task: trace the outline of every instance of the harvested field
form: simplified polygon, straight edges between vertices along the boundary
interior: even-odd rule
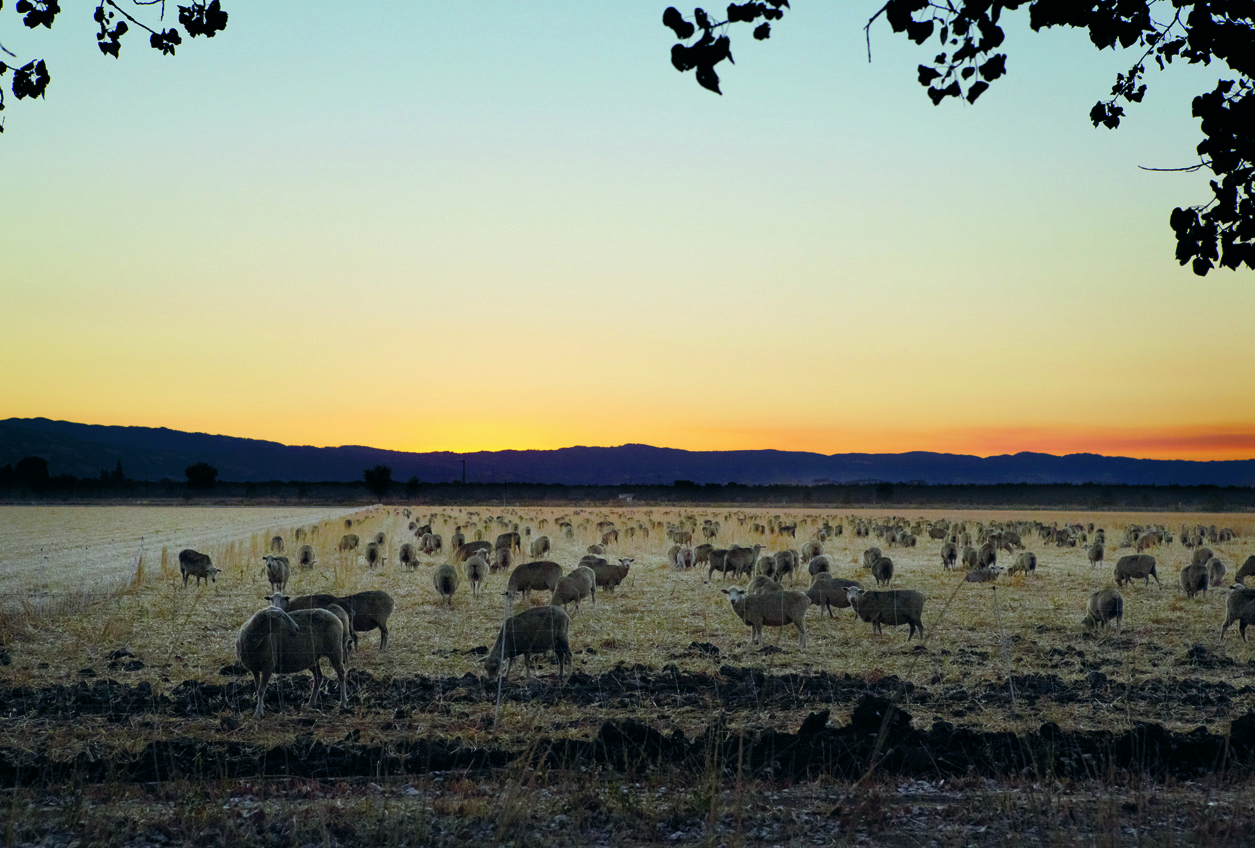
[[[1153,549],[1163,587],[1126,586],[1123,631],[1090,633],[1079,627],[1089,592],[1109,584],[1119,541],[1129,524],[1222,525],[1237,535],[1211,546],[1232,571],[1255,550],[1255,522],[1249,516],[926,512],[916,518],[976,522],[1096,523],[1108,533],[1108,562],[1091,569],[1083,546],[1061,548],[1025,534],[1022,542],[1039,557],[1036,571],[978,585],[940,567],[939,542],[921,535],[913,548],[852,534],[856,523],[888,520],[878,513],[711,510],[691,517],[721,522],[715,544],[763,544],[765,552],[798,547],[826,520],[846,532],[823,543],[836,575],[872,583],[861,553],[875,543],[895,562],[893,585],[925,592],[926,640],[908,640],[905,626],[876,635],[849,611],[807,613],[808,648],[799,652],[794,629],[769,628],[756,646],[719,589],[734,583],[669,566],[666,527],[691,515],[688,510],[472,508],[437,514],[391,507],[321,519],[254,510],[239,529],[197,542],[221,570],[216,583],[184,587],[178,575],[180,529],[130,563],[126,586],[44,592],[38,604],[11,590],[0,628],[0,778],[15,812],[9,843],[86,839],[96,844],[140,844],[153,832],[175,842],[210,832],[205,844],[456,843],[472,839],[524,843],[893,841],[897,844],[953,844],[1026,838],[1033,844],[1200,842],[1236,843],[1255,820],[1255,643],[1220,637],[1224,590],[1186,600],[1176,575],[1191,553],[1177,541]],[[624,583],[571,611],[572,676],[560,684],[551,654],[530,681],[519,668],[500,686],[485,684],[480,665],[506,614],[505,572],[492,574],[483,597],[473,600],[465,579],[450,609],[441,606],[430,577],[435,565],[450,560],[453,529],[492,540],[518,522],[524,545],[543,532],[554,542],[550,557],[568,570],[601,534],[596,522],[611,519],[621,533],[605,556],[635,558]],[[269,689],[264,718],[253,720],[253,681],[234,661],[234,634],[268,593],[261,557],[272,534],[283,536],[291,555],[299,525],[317,552],[313,569],[294,569],[287,594],[385,589],[397,601],[386,654],[371,631],[349,662],[349,710],[339,711],[333,675],[320,710],[306,709],[309,674],[278,677]],[[395,551],[430,517],[446,548],[410,571],[399,567]],[[98,540],[77,552],[85,575],[128,563],[112,540]],[[337,550],[345,531],[367,539],[384,532],[385,565],[369,570],[360,553]],[[48,547],[76,545],[75,527],[63,521]],[[795,537],[755,531],[753,527],[798,522]],[[46,522],[17,530],[24,548]],[[563,516],[572,523],[570,539],[556,525]]]

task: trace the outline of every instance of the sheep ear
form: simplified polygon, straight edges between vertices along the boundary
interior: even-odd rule
[[[727,589],[723,589],[720,591],[724,594],[730,594],[728,590]]]

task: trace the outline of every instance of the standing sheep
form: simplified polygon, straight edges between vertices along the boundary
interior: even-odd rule
[[[1141,578],[1145,580],[1145,584],[1148,588],[1150,577],[1154,577],[1158,586],[1162,586],[1156,572],[1156,560],[1154,556],[1146,554],[1133,554],[1120,557],[1114,569],[1114,576],[1117,587],[1121,587],[1135,579]]]
[[[1114,619],[1117,633],[1121,630],[1123,611],[1123,598],[1115,588],[1109,587],[1093,592],[1089,597],[1087,607],[1087,614],[1082,622],[1083,626],[1093,629],[1100,625],[1104,627],[1108,626],[1110,621]]]
[[[339,552],[348,552],[356,550],[360,544],[360,540],[358,534],[344,534],[341,539],[338,546]]]
[[[463,544],[455,548],[453,557],[454,563],[461,563],[466,561],[470,557],[478,553],[487,556],[493,547],[492,543],[485,541],[476,541]]]
[[[290,577],[290,562],[287,557],[277,556],[267,554],[265,558],[265,567],[272,592],[283,592]]]
[[[388,635],[387,621],[394,609],[394,600],[387,592],[376,590],[368,590],[344,597],[337,598],[335,602],[347,612],[354,632],[365,632],[378,628],[381,633],[380,651],[387,651]]]
[[[550,552],[551,544],[549,537],[545,535],[541,535],[532,540],[530,547],[530,554],[533,559],[539,559],[546,555]]]
[[[958,559],[958,547],[954,542],[946,541],[941,547],[940,553],[943,569],[950,570],[954,568]]]
[[[368,567],[374,568],[377,565],[381,565],[383,560],[383,556],[381,552],[379,543],[372,541],[366,545],[365,557]]]
[[[1217,557],[1212,557],[1206,564],[1208,579],[1212,587],[1219,587],[1223,581],[1227,569],[1222,561]]]
[[[520,655],[524,657],[525,672],[531,676],[531,655],[554,651],[559,663],[558,680],[563,680],[566,665],[573,660],[568,640],[570,619],[562,609],[551,605],[528,609],[507,619],[503,625],[493,646],[485,659],[485,670],[489,681],[494,681],[500,672],[502,664],[506,664],[507,681],[512,659]]]
[[[290,612],[300,610],[320,608],[333,613],[340,620],[345,632],[344,639],[344,650],[346,659],[351,651],[356,649],[358,640],[346,610],[336,602],[336,596],[329,594],[300,595],[294,598],[283,597],[283,610]]]
[[[847,579],[834,577],[827,573],[821,573],[815,577],[806,593],[812,604],[818,607],[822,611],[826,610],[830,617],[835,617],[832,612],[833,608],[846,608],[850,606],[848,595],[845,590],[851,586],[863,588],[860,582]]]
[[[1019,554],[1014,564],[1009,568],[1008,573],[1013,575],[1018,573],[1027,574],[1035,571],[1037,564],[1037,558],[1034,552],[1024,551]]]
[[[585,566],[578,566],[558,579],[549,606],[560,606],[564,608],[570,603],[574,603],[578,613],[580,600],[590,597],[595,608],[595,594],[597,586],[596,575],[592,568]]]
[[[466,560],[465,567],[467,578],[471,585],[472,597],[478,597],[481,593],[483,584],[490,571],[490,567],[482,555],[477,554]]]
[[[1090,566],[1093,567],[1102,562],[1105,555],[1105,549],[1102,542],[1095,542],[1087,548],[1087,556]]]
[[[730,572],[727,563],[727,559],[728,549],[716,549],[711,550],[708,556],[708,572],[707,583],[711,580],[715,571],[721,572],[725,580]]]
[[[298,565],[303,569],[312,569],[316,562],[315,552],[311,545],[305,544],[298,549],[297,558]]]
[[[211,581],[216,583],[216,574],[222,571],[213,566],[211,558],[207,555],[190,549],[182,549],[179,554],[179,563],[184,586],[187,585],[189,577],[195,576],[198,586],[203,578],[207,583]]]
[[[1238,583],[1245,584],[1245,579],[1251,576],[1255,576],[1255,555],[1251,555],[1236,572],[1235,579]]]
[[[809,575],[813,578],[818,575],[824,573],[831,573],[831,559],[825,554],[821,554],[812,558],[807,565]]]
[[[276,554],[282,554],[284,551],[284,541],[281,536],[275,535],[270,541],[269,545],[271,553]]]
[[[414,570],[419,564],[418,555],[415,547],[412,543],[406,542],[401,545],[398,551],[398,560],[401,566],[408,570]]]
[[[511,551],[507,548],[496,548],[492,550],[492,558],[490,568],[494,572],[511,568],[513,561],[513,557]]]
[[[1180,577],[1183,589],[1186,594],[1187,598],[1192,598],[1200,592],[1205,596],[1208,586],[1208,576],[1206,564],[1193,562],[1181,569]]]
[[[1227,610],[1226,619],[1221,629],[1220,635],[1223,640],[1229,626],[1236,622],[1239,626],[1239,631],[1243,642],[1247,642],[1246,631],[1247,626],[1255,623],[1255,588],[1247,588],[1240,584],[1236,584],[1231,588],[1227,601]]]
[[[728,595],[734,612],[751,630],[753,644],[760,642],[763,626],[782,627],[792,623],[798,631],[798,645],[800,650],[806,649],[807,639],[805,624],[805,614],[811,603],[806,594],[794,591],[781,591],[758,594],[748,594],[736,587],[722,591]]]
[[[862,559],[862,564],[863,568],[870,570],[878,559],[883,555],[880,547],[870,547],[863,552]]]
[[[904,624],[909,625],[908,642],[917,628],[923,640],[922,610],[927,597],[918,591],[910,590],[866,591],[858,587],[848,587],[846,591],[850,605],[861,620],[871,623],[874,632],[883,634],[882,625],[887,624],[892,626]]]
[[[452,564],[443,564],[434,571],[433,582],[439,597],[452,609],[453,596],[457,589],[460,581],[457,569]]]
[[[894,562],[888,557],[882,556],[873,564],[872,573],[877,585],[888,585],[892,580],[894,572]]]
[[[538,562],[522,563],[515,567],[509,576],[507,586],[507,596],[512,598],[521,591],[525,600],[530,597],[530,592],[534,590],[545,590],[553,592],[562,573],[562,568],[558,563],[550,561],[536,561]]]
[[[755,544],[752,548],[735,545],[728,549],[725,559],[725,574],[730,573],[735,577],[749,576],[752,572],[762,548],[761,544]]]
[[[320,663],[321,657],[327,657],[336,673],[340,688],[340,707],[347,708],[347,693],[345,682],[343,626],[335,615],[323,609],[300,610],[290,613],[272,605],[254,614],[240,629],[237,635],[236,652],[241,665],[251,672],[255,682],[257,702],[254,717],[259,719],[263,715],[265,693],[273,673],[294,673],[310,669],[313,675],[313,685],[309,701],[310,708],[317,705],[323,677]]]
[[[596,586],[604,588],[613,593],[614,589],[625,579],[634,562],[634,558],[622,557],[617,564],[612,564],[602,560],[593,563],[589,566],[595,574]]]

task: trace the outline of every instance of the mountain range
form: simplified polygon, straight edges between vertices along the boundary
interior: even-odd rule
[[[203,460],[218,469],[220,480],[243,482],[276,480],[305,482],[362,480],[364,470],[379,464],[391,467],[393,480],[404,481],[416,476],[422,482],[461,481],[464,467],[467,483],[541,483],[575,485],[645,485],[685,480],[700,484],[732,482],[751,485],[870,482],[948,484],[1063,483],[1082,484],[1255,486],[1255,460],[1205,461],[1137,459],[1086,454],[1054,455],[1028,452],[987,457],[927,452],[891,454],[829,454],[779,450],[691,451],[634,444],[611,447],[571,447],[563,449],[409,453],[361,446],[315,447],[159,428],[93,425],[37,418],[0,420],[0,467],[28,456],[44,457],[53,476],[95,477],[121,462],[127,478],[141,480],[185,480],[185,468]]]

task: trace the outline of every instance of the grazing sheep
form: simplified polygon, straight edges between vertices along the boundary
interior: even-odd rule
[[[808,564],[813,559],[823,554],[824,552],[822,543],[816,540],[810,540],[803,544],[800,551],[800,560],[802,564]]]
[[[463,534],[460,525],[451,536],[450,545],[451,543],[451,549],[455,551],[467,542],[464,534]]]
[[[798,567],[799,560],[799,556],[798,552],[791,549],[786,549],[775,554],[775,566],[774,575],[776,579],[781,579],[786,575],[790,575],[790,583],[794,582],[794,575]]]
[[[593,606],[596,606],[595,595],[597,584],[596,575],[592,568],[585,566],[578,566],[559,578],[549,603],[550,606],[560,606],[564,608],[570,603],[574,603],[577,613],[580,601],[587,597],[592,599]]]
[[[811,558],[807,565],[809,575],[813,578],[817,575],[831,572],[831,559],[825,554],[821,554]]]
[[[385,545],[386,539],[386,534],[382,531],[378,531],[373,538],[373,542],[381,547]]]
[[[566,666],[572,659],[568,638],[570,619],[562,609],[553,605],[528,609],[507,619],[503,625],[496,641],[485,659],[485,670],[489,681],[495,680],[500,671],[502,663],[506,664],[505,680],[508,679],[512,659],[520,655],[524,657],[525,672],[531,676],[531,655],[555,651],[559,665],[558,680],[562,681]]]
[[[680,548],[676,555],[675,562],[676,567],[681,570],[687,570],[695,566],[696,556],[692,547],[685,546]]]
[[[863,552],[862,559],[862,567],[870,570],[878,559],[883,555],[880,547],[870,547]]]
[[[862,589],[862,584],[857,581],[834,577],[827,573],[821,573],[815,577],[806,593],[812,604],[827,612],[833,618],[832,608],[846,608],[850,606],[848,595],[845,590],[851,586]]]
[[[978,551],[973,547],[969,545],[963,548],[961,555],[961,560],[965,568],[969,570],[974,570],[979,568],[978,559]]]
[[[1216,555],[1209,547],[1203,547],[1199,547],[1193,550],[1191,558],[1191,564],[1205,564]]]
[[[308,609],[287,613],[279,606],[272,605],[255,613],[240,629],[237,636],[236,653],[241,664],[252,673],[255,682],[257,703],[253,717],[261,718],[264,708],[264,697],[272,675],[276,673],[294,673],[310,669],[313,675],[313,685],[309,702],[310,708],[317,705],[323,676],[319,661],[326,656],[336,673],[340,688],[340,707],[347,708],[344,659],[344,636],[342,622],[332,613],[323,609]]]
[[[751,548],[733,544],[726,555],[724,568],[725,574],[730,573],[735,577],[751,574],[762,548],[761,544],[756,544]]]
[[[493,544],[486,541],[477,541],[463,544],[455,548],[453,557],[454,563],[460,563],[464,562],[472,556],[479,554],[485,554],[493,548]]]
[[[710,555],[714,549],[712,544],[708,543],[704,543],[694,547],[694,567],[704,564],[709,565],[709,559]]]
[[[769,592],[777,592],[785,590],[783,585],[766,575],[759,574],[749,584],[746,592],[751,595]]]
[[[759,558],[754,574],[763,575],[774,579],[775,571],[775,556],[771,554],[765,554]]]
[[[191,549],[183,549],[179,554],[179,564],[184,586],[187,585],[189,577],[195,577],[198,586],[203,578],[207,582],[216,582],[216,574],[222,571],[213,566],[211,559],[207,554],[200,553]]]
[[[594,544],[589,546],[585,549],[587,553],[595,555],[603,555],[606,551],[604,546],[600,544]]]
[[[398,559],[403,568],[410,570],[416,568],[419,564],[418,555],[415,546],[411,543],[406,542],[401,545],[398,551]]]
[[[1156,560],[1154,556],[1143,554],[1133,554],[1120,557],[1114,569],[1114,576],[1117,587],[1122,587],[1134,579],[1141,578],[1145,580],[1145,585],[1149,586],[1149,579],[1153,576],[1156,580],[1157,586],[1161,584],[1156,572]]]
[[[336,602],[348,613],[352,627],[355,632],[365,632],[378,628],[381,632],[380,651],[387,651],[388,636],[387,621],[394,608],[393,598],[386,592],[377,590],[368,590],[344,597],[337,598]]]
[[[287,557],[268,555],[264,558],[268,581],[272,591],[282,593],[290,577],[290,562]]]
[[[467,578],[471,585],[472,597],[478,597],[482,590],[483,585],[490,571],[490,565],[480,553],[469,558],[464,565]]]
[[[1208,586],[1208,576],[1206,564],[1193,562],[1181,570],[1180,575],[1182,586],[1188,598],[1192,598],[1200,592],[1205,596]]]
[[[1028,573],[1035,572],[1037,565],[1037,558],[1034,552],[1024,551],[1018,555],[1015,562],[1008,570],[1008,574],[1012,574],[1021,573],[1027,575]]]
[[[997,556],[997,549],[991,542],[986,542],[980,548],[977,553],[977,563],[979,568],[987,568],[996,564]]]
[[[546,590],[552,592],[556,587],[558,581],[562,575],[562,569],[558,563],[550,561],[537,561],[526,563],[522,563],[515,567],[509,576],[507,586],[507,596],[513,598],[517,593],[522,592],[524,599],[528,599],[532,590]]]
[[[284,551],[284,539],[280,536],[276,535],[269,541],[269,547],[272,554],[282,554]]]
[[[1105,552],[1104,544],[1101,542],[1095,542],[1087,548],[1087,558],[1092,568],[1104,560]]]
[[[872,623],[874,633],[882,633],[882,624],[895,625],[908,624],[910,628],[908,635],[909,642],[917,627],[923,640],[922,610],[927,597],[918,591],[910,590],[867,591],[859,587],[851,586],[846,589],[850,605],[861,620]]]
[[[894,562],[888,557],[882,556],[873,564],[872,573],[877,585],[888,585],[892,580],[894,572]]]
[[[513,556],[510,550],[506,548],[494,548],[491,553],[492,558],[490,564],[490,569],[494,572],[511,568],[513,564]]]
[[[763,626],[782,627],[792,623],[798,630],[798,650],[805,650],[807,642],[805,615],[811,602],[807,595],[796,591],[780,591],[757,594],[749,594],[736,587],[722,591],[728,595],[734,612],[751,630],[751,640],[755,645],[760,641]]]
[[[1223,562],[1217,557],[1212,557],[1206,564],[1207,573],[1209,582],[1212,587],[1219,587],[1222,583],[1227,570]]]
[[[298,549],[297,556],[297,563],[303,569],[312,569],[316,562],[315,552],[311,545],[305,544]]]
[[[1249,557],[1237,571],[1235,575],[1235,580],[1243,585],[1246,578],[1251,576],[1255,576],[1255,554]]]
[[[1115,588],[1108,587],[1091,593],[1089,597],[1087,607],[1087,614],[1082,622],[1083,626],[1094,629],[1100,625],[1106,628],[1114,618],[1117,633],[1121,631],[1123,611],[1123,598]]]
[[[460,578],[456,568],[450,564],[443,564],[435,570],[433,577],[433,583],[438,594],[448,606],[452,609],[452,600],[460,582]]]
[[[548,536],[542,535],[531,541],[530,548],[530,556],[534,559],[539,559],[549,553],[551,548],[551,543]]]
[[[619,536],[618,530],[611,528],[603,533],[601,543],[603,547],[608,548],[611,543],[617,543]]]
[[[1236,622],[1239,626],[1239,632],[1244,643],[1248,640],[1245,634],[1248,625],[1255,624],[1255,588],[1247,588],[1241,584],[1236,584],[1231,588],[1227,603],[1227,609],[1226,620],[1222,626],[1220,635],[1223,640],[1229,626]]]
[[[953,569],[957,562],[959,553],[957,545],[953,542],[947,541],[941,547],[940,553],[942,565],[944,569],[949,570]]]
[[[498,535],[493,547],[497,549],[504,548],[512,552],[521,553],[521,537],[519,533],[512,531]]]
[[[609,563],[604,560],[600,560],[590,565],[596,577],[596,585],[612,592],[626,577],[632,564],[634,564],[634,558],[619,558],[618,564]]]
[[[338,546],[339,552],[347,552],[356,550],[360,544],[360,540],[358,534],[344,534],[341,539]]]
[[[987,568],[979,568],[969,571],[964,578],[965,582],[973,583],[994,582],[1003,569],[1002,566],[993,565]]]
[[[283,609],[289,612],[307,609],[326,609],[340,618],[345,631],[344,642],[346,659],[349,652],[357,647],[358,638],[352,628],[351,622],[345,609],[337,603],[336,595],[324,594],[303,595],[293,598],[283,597]]]

